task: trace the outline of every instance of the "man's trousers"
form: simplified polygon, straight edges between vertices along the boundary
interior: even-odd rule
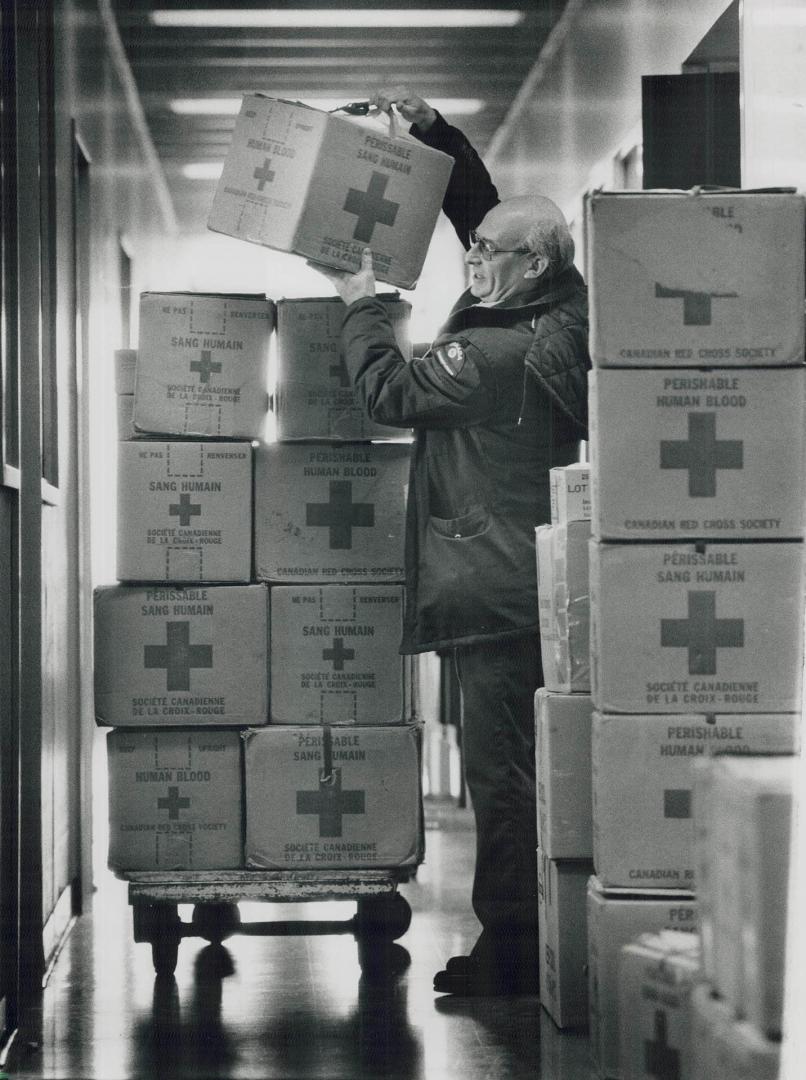
[[[474,910],[484,930],[474,953],[505,963],[536,962],[538,950],[534,693],[543,684],[539,635],[532,635],[455,648],[455,665],[462,693],[463,750],[466,780],[476,820],[477,849],[472,898]]]

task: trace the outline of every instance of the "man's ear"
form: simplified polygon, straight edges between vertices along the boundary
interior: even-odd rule
[[[547,271],[549,259],[544,256],[535,256],[532,260],[530,266],[523,275],[525,279],[539,279]]]

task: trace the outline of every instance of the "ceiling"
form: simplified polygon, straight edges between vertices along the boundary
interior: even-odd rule
[[[182,173],[189,166],[214,168],[226,155],[236,117],[209,111],[194,115],[176,113],[176,99],[236,99],[250,90],[302,100],[329,98],[339,103],[367,98],[372,87],[407,84],[427,99],[480,99],[483,104],[474,115],[444,112],[449,120],[462,128],[481,153],[487,147],[565,7],[566,0],[426,0],[415,0],[424,20],[436,9],[520,12],[521,20],[512,26],[469,28],[460,14],[462,25],[449,28],[346,26],[345,9],[413,11],[403,0],[348,0],[344,4],[298,0],[271,7],[318,12],[315,27],[174,27],[154,24],[154,13],[229,8],[245,19],[269,7],[253,0],[236,4],[220,0],[112,0],[123,43],[136,81],[150,132],[165,173],[182,231],[203,231],[215,187],[215,177],[190,179]]]

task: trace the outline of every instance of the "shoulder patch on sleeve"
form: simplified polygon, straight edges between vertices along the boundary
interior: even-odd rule
[[[455,341],[439,345],[434,348],[434,354],[442,368],[450,375],[454,377],[458,376],[461,372],[464,366],[466,358],[465,351],[462,345]]]

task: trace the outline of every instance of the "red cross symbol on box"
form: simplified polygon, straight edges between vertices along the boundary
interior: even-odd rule
[[[361,790],[343,790],[341,768],[329,770],[321,770],[318,789],[314,791],[297,791],[296,796],[296,813],[318,815],[320,837],[341,837],[343,828],[342,817],[346,814],[365,815],[365,792]]]
[[[655,298],[668,299],[683,299],[683,325],[703,326],[712,325],[712,300],[722,298],[735,298],[739,295],[735,292],[719,293],[701,292],[690,290],[671,288],[655,283]]]
[[[316,527],[326,527],[330,529],[329,544],[330,549],[352,549],[352,531],[354,527],[373,527],[375,523],[374,514],[374,503],[352,503],[352,481],[331,481],[329,485],[329,503],[310,503],[306,505],[306,525]]]
[[[326,660],[332,660],[334,670],[339,671],[344,671],[344,661],[355,659],[355,649],[345,648],[343,637],[336,636],[332,648],[323,650],[322,658]]]
[[[688,418],[688,440],[661,440],[660,445],[660,469],[688,469],[688,492],[690,497],[714,497],[717,492],[717,469],[732,469],[741,470],[743,466],[743,440],[716,440],[716,413],[689,413]]]
[[[175,622],[169,621],[166,625],[167,645],[144,645],[144,668],[149,669],[165,668],[167,675],[167,691],[190,690],[190,673],[193,668],[213,668],[213,645],[189,644],[190,623],[186,621]]]
[[[211,373],[220,373],[222,369],[222,363],[212,361],[210,350],[201,350],[201,359],[190,362],[190,370],[199,374],[200,382],[205,383],[209,382]]]
[[[384,198],[384,194],[390,178],[385,174],[373,171],[366,192],[350,187],[343,209],[348,213],[358,215],[353,234],[353,238],[363,243],[367,243],[371,240],[375,225],[379,223],[388,226],[394,225],[400,204]]]
[[[661,647],[684,647],[688,649],[688,670],[690,675],[712,675],[717,673],[717,648],[744,647],[744,620],[735,618],[721,619],[716,618],[716,591],[688,591],[688,617],[684,619],[661,619]]]
[[[645,1060],[644,1065],[646,1075],[652,1077],[656,1080],[680,1080],[680,1054],[678,1050],[668,1044],[667,1037],[667,1019],[664,1010],[657,1009],[654,1016],[654,1040],[645,1040],[644,1045]]]
[[[262,166],[255,168],[253,174],[253,178],[259,181],[257,187],[259,191],[263,191],[265,184],[274,181],[276,174],[270,167],[269,158],[265,158]]]
[[[163,810],[167,809],[169,819],[176,820],[179,818],[179,811],[183,809],[189,809],[191,802],[189,797],[179,797],[179,788],[174,786],[168,787],[168,793],[167,797],[162,797],[158,799],[157,805],[158,809]]]
[[[189,526],[191,522],[191,517],[201,516],[201,504],[197,504],[191,503],[189,494],[181,493],[179,503],[174,503],[169,505],[169,516],[178,516],[180,526],[185,527]]]

